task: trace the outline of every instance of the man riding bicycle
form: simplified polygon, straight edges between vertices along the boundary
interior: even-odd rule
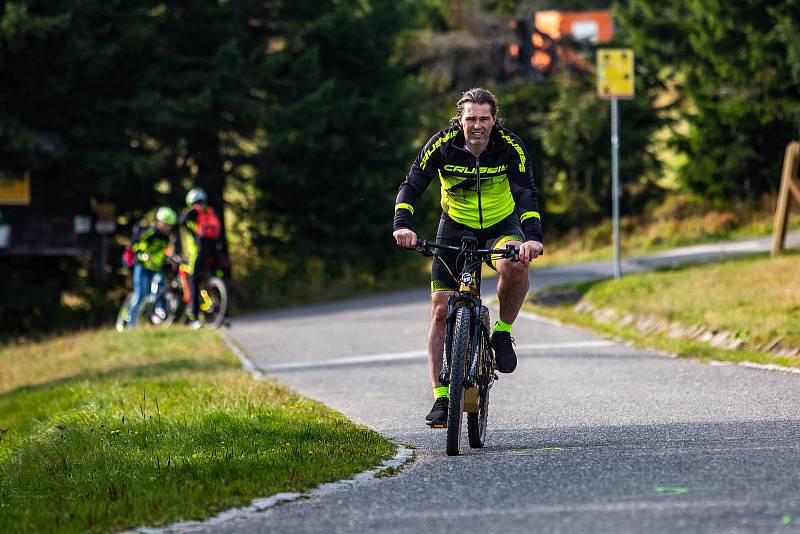
[[[435,241],[458,246],[463,235],[471,234],[488,248],[496,249],[512,244],[519,249],[519,262],[502,259],[493,260],[491,265],[500,274],[497,287],[500,309],[499,320],[495,323],[491,339],[498,372],[512,373],[518,364],[512,343],[511,330],[529,288],[528,263],[543,253],[542,232],[529,155],[518,137],[497,122],[497,101],[493,94],[481,87],[465,91],[457,103],[456,115],[451,119],[451,127],[434,135],[420,151],[398,193],[395,208],[393,235],[398,246],[409,248],[417,246],[417,234],[410,228],[414,205],[436,176],[440,179],[442,214]],[[426,419],[430,426],[440,426],[447,421],[448,387],[439,382],[442,363],[449,296],[455,293],[458,285],[453,273],[460,273],[463,257],[452,251],[443,253],[433,261],[431,277],[432,304],[430,329],[427,340],[430,374],[435,402]]]

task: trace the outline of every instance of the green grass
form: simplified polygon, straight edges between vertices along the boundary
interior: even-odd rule
[[[0,426],[5,430],[0,441],[0,532],[104,532],[137,526],[163,524],[182,519],[203,519],[224,509],[249,503],[252,499],[283,491],[302,491],[326,481],[337,480],[376,465],[394,453],[395,445],[377,434],[316,403],[294,395],[281,385],[256,381],[246,374],[215,332],[175,329],[126,332],[89,332],[45,341],[0,348]]]
[[[624,257],[638,256],[677,247],[770,235],[773,231],[774,199],[766,198],[748,205],[732,206],[730,210],[715,210],[685,195],[672,194],[657,208],[641,216],[633,217],[623,217],[621,223],[621,252]],[[536,261],[537,266],[555,265],[612,258],[613,254],[611,222],[607,220],[599,224],[560,236],[545,235],[546,254]],[[795,209],[790,217],[789,230],[800,230],[800,213]]]
[[[794,252],[774,259],[760,256],[708,265],[626,276],[619,281],[612,280],[575,286],[573,291],[580,299],[595,308],[614,310],[619,318],[627,314],[655,317],[690,327],[701,326],[711,330],[731,332],[745,342],[741,350],[719,349],[702,342],[670,338],[662,334],[647,334],[630,325],[621,325],[616,321],[601,321],[589,314],[577,312],[573,302],[563,302],[553,296],[569,292],[561,289],[538,294],[528,308],[540,314],[588,327],[610,336],[622,337],[637,344],[684,356],[736,361],[744,360],[800,367],[800,356],[780,356],[758,350],[759,345],[778,340],[785,346],[800,346],[800,273],[800,254]]]

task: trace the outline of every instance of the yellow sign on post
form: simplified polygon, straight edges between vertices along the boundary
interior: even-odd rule
[[[610,100],[611,114],[612,181],[612,230],[614,250],[613,266],[613,277],[618,280],[621,276],[621,253],[619,224],[620,216],[620,203],[619,156],[619,128],[618,99],[630,99],[634,97],[634,55],[632,49],[598,49],[597,54],[597,91],[599,97]]]
[[[599,98],[607,98],[630,99],[634,97],[634,54],[632,49],[598,49],[597,54],[597,90]]]

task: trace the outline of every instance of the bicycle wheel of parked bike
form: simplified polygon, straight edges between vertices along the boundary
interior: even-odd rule
[[[467,413],[467,424],[469,444],[473,448],[480,448],[484,447],[488,418],[489,394],[493,379],[492,356],[488,334],[489,330],[489,310],[484,306],[481,310],[481,322],[485,329],[478,337],[478,353],[480,368],[480,375],[478,380],[479,396],[478,413]]]
[[[217,277],[210,277],[201,291],[201,302],[200,311],[205,320],[205,325],[214,328],[218,328],[224,323],[228,302],[227,288],[223,280]]]
[[[463,409],[465,368],[467,364],[467,357],[469,345],[470,312],[468,308],[462,307],[457,310],[453,327],[452,346],[450,357],[450,375],[446,454],[451,455],[459,455]]]

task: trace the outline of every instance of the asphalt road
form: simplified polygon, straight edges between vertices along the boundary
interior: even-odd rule
[[[432,403],[424,346],[429,310],[428,291],[418,290],[238,318],[229,332],[257,366],[302,394],[315,399],[388,436],[415,446],[417,458],[397,476],[379,479],[314,498],[283,505],[249,517],[213,527],[214,532],[328,533],[335,532],[427,533],[438,532],[800,532],[800,380],[797,376],[675,359],[604,341],[585,331],[557,325],[526,315],[513,326],[520,360],[516,373],[501,376],[492,392],[487,446],[456,457],[444,455],[445,431],[427,429],[423,420]],[[768,240],[757,243],[706,246],[626,261],[623,273],[689,261],[710,261],[768,246]],[[608,276],[609,262],[532,270],[533,287]],[[789,246],[797,245],[800,236],[793,234]],[[484,295],[493,291],[487,282]]]

